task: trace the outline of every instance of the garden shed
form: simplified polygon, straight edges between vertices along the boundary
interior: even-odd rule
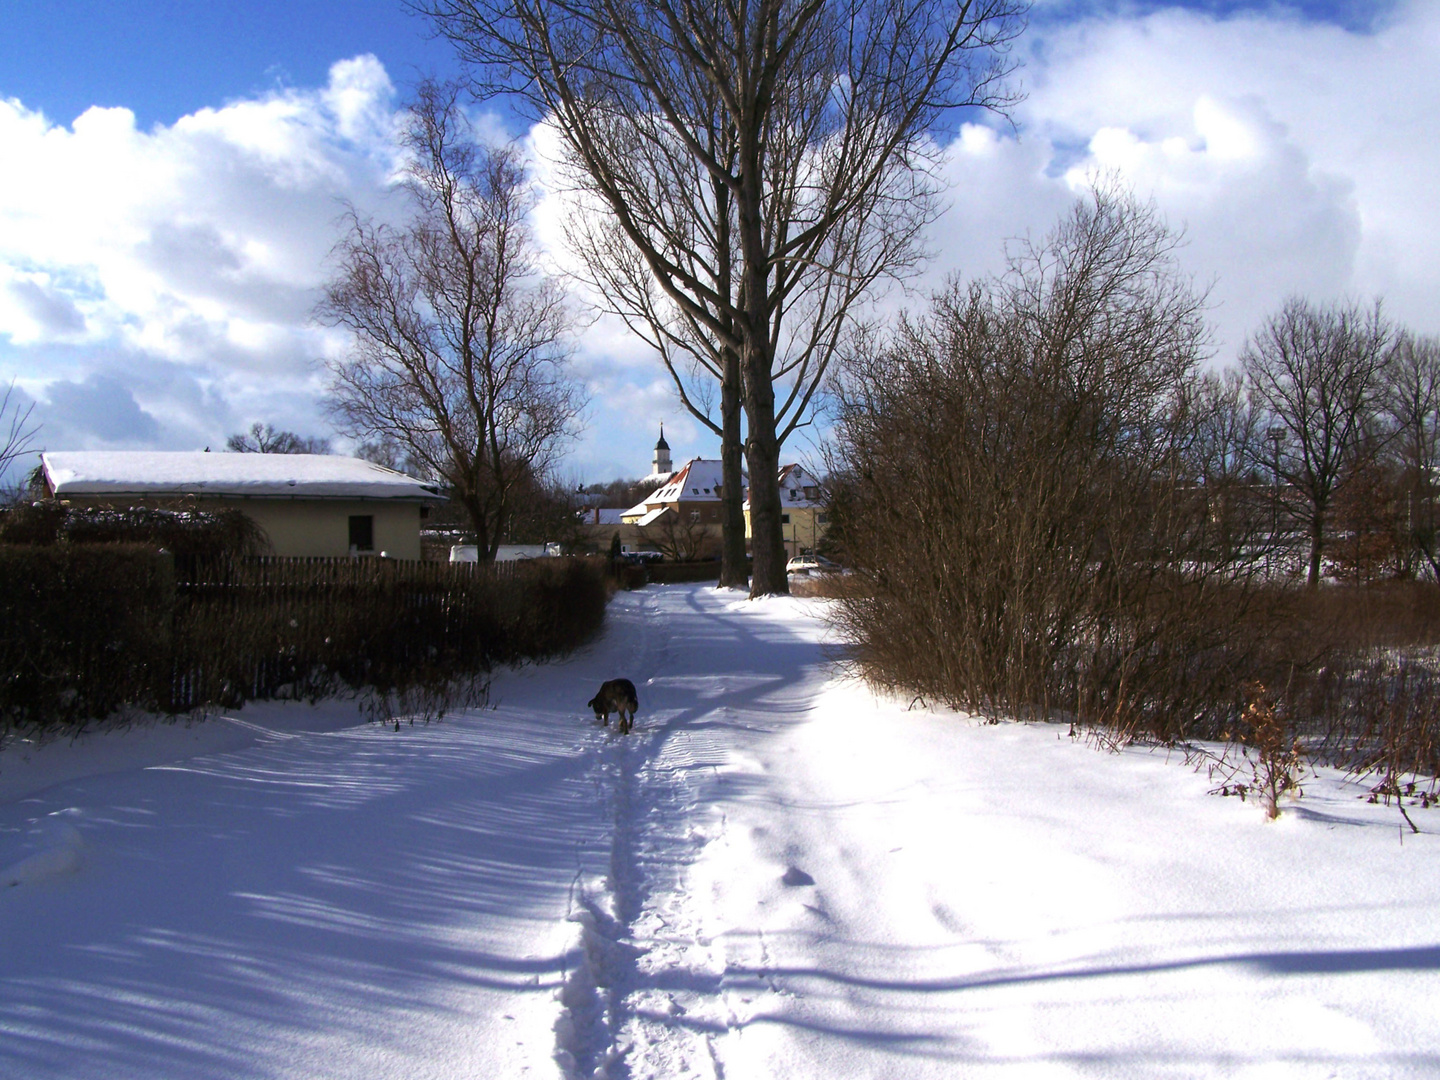
[[[199,509],[235,508],[243,512],[265,532],[273,555],[285,556],[385,555],[402,559],[420,559],[420,528],[430,506],[444,498],[435,486],[361,459],[329,455],[134,451],[79,451],[42,453],[42,476],[47,495],[80,506],[112,507],[193,505]]]

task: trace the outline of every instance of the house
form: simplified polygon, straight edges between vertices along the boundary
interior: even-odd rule
[[[814,552],[828,525],[826,507],[820,482],[798,464],[788,464],[779,469],[779,482],[782,508],[781,525],[787,559]],[[744,507],[747,548],[752,536],[749,495],[748,490]]]
[[[275,556],[331,556],[383,554],[398,559],[420,559],[420,526],[431,505],[444,500],[433,485],[363,460],[329,455],[103,451],[42,453],[42,475],[47,495],[81,506],[171,506],[183,502],[204,509],[234,508],[244,512],[265,532]]]
[[[684,521],[702,525],[719,524],[722,481],[722,461],[694,458],[685,463],[679,471],[671,475],[639,504],[621,513],[622,522],[645,528],[660,521],[667,514],[674,514]]]
[[[721,537],[722,461],[696,457],[684,463],[678,471],[670,472],[671,459],[662,426],[652,462],[652,473],[643,480],[655,483],[655,489],[635,506],[621,510],[593,507],[582,512],[582,521],[591,540],[603,550],[617,532],[626,551],[663,551],[668,558],[701,559],[719,556]],[[782,521],[787,557],[814,552],[828,525],[821,483],[796,463],[783,466],[779,473],[782,503]],[[745,494],[744,513],[747,547],[752,536],[747,486]]]
[[[684,464],[677,473],[672,467],[670,449],[664,435],[662,423],[649,474],[637,482],[653,488],[643,501],[629,508],[589,507],[581,513],[581,522],[590,541],[601,550],[607,550],[614,536],[618,535],[624,552],[664,552],[668,557],[686,560],[718,556],[720,537],[720,462],[696,458]]]
[[[622,524],[633,527],[637,548],[663,551],[668,558],[685,561],[717,557],[720,549],[721,515],[722,462],[694,457],[672,474],[639,504],[621,513]]]

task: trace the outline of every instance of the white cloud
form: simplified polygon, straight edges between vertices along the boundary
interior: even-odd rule
[[[0,374],[17,375],[40,398],[49,436],[59,431],[86,444],[122,442],[122,425],[101,421],[103,411],[78,408],[115,391],[108,379],[132,381],[135,366],[175,364],[186,376],[163,384],[149,413],[122,409],[132,437],[161,442],[215,437],[180,401],[162,399],[186,381],[225,388],[254,405],[267,420],[286,411],[285,395],[303,394],[308,427],[315,428],[313,361],[333,346],[309,321],[344,198],[370,207],[381,201],[394,161],[394,89],[377,59],[367,56],[334,64],[328,86],[316,91],[285,91],[184,116],[173,125],[141,132],[129,110],[91,108],[66,128],[14,100],[0,101],[0,137],[8,167],[0,173]]]
[[[1231,358],[1246,333],[1290,294],[1384,296],[1391,314],[1425,332],[1440,331],[1440,203],[1432,195],[1440,164],[1440,142],[1434,138],[1434,103],[1440,96],[1440,8],[1413,0],[1373,34],[1355,33],[1278,12],[1221,19],[1193,12],[1164,11],[1140,18],[1109,14],[1045,30],[1029,41],[1031,57],[1024,74],[1029,96],[1017,112],[1020,140],[1004,135],[991,144],[965,131],[949,150],[956,205],[939,226],[943,253],[936,270],[998,268],[997,233],[1044,232],[1066,199],[1097,172],[1116,172],[1187,234],[1181,262],[1203,284],[1213,281],[1219,359]]]

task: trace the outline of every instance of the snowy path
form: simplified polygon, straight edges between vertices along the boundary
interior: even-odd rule
[[[1253,805],[1206,796],[1206,778],[1152,753],[1100,754],[1047,727],[988,727],[887,703],[833,677],[813,601],[747,602],[705,587],[673,586],[616,597],[605,639],[570,660],[497,678],[493,707],[399,733],[352,724],[338,705],[297,721],[296,706],[246,709],[244,724],[108,738],[113,751],[170,763],[37,784],[48,774],[95,772],[96,743],[0,761],[1,859],[0,928],[0,1077],[607,1077],[611,1080],[1030,1076],[1440,1077],[1440,811],[1418,812],[1424,835],[1401,841],[1395,809],[1367,805],[1332,777],[1315,778],[1280,823],[1265,823]],[[638,728],[623,739],[583,719],[584,703],[603,679],[624,674],[641,688]]]

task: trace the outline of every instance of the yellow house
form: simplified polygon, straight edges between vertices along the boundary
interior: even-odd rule
[[[721,531],[722,462],[694,457],[665,478],[663,482],[640,503],[620,513],[620,520],[646,546],[683,561],[718,556]],[[664,464],[669,464],[667,448]]]
[[[782,466],[779,475],[782,510],[782,532],[787,558],[813,553],[827,528],[827,514],[820,483],[796,463]],[[753,537],[748,490],[744,508],[747,547]]]
[[[191,500],[200,508],[234,508],[248,515],[266,534],[273,554],[281,556],[385,555],[397,559],[420,559],[420,525],[430,506],[443,499],[436,489],[414,478],[359,459],[327,455],[252,454],[195,452],[105,452],[56,452],[42,454],[42,474],[48,495],[82,506],[164,506]]]

